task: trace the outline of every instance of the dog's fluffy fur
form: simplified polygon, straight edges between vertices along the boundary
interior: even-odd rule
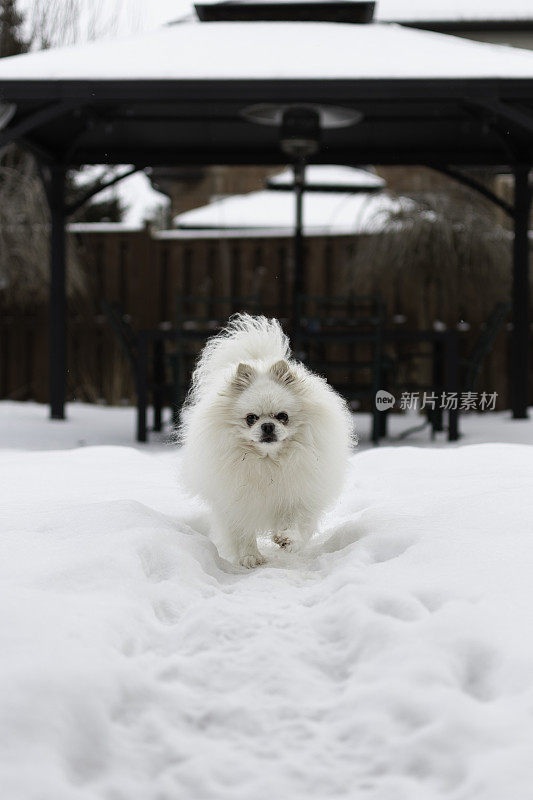
[[[207,342],[195,369],[192,386],[182,416],[180,436],[183,447],[183,480],[190,491],[202,497],[211,507],[214,523],[226,549],[239,564],[250,568],[265,562],[257,547],[257,535],[268,531],[279,546],[293,550],[302,546],[316,530],[320,514],[337,496],[341,488],[353,439],[352,418],[343,400],[323,379],[291,359],[288,340],[277,321],[241,314],[233,317],[226,328]]]

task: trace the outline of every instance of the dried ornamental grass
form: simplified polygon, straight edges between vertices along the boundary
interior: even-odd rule
[[[510,295],[512,235],[498,223],[491,205],[467,191],[458,189],[449,193],[414,193],[396,208],[380,216],[378,232],[360,241],[345,275],[346,288],[360,294],[379,291],[384,296],[388,310],[393,315],[401,315],[420,328],[431,328],[437,320],[453,327],[463,319],[474,326],[483,322],[496,302],[506,300]]]
[[[6,158],[0,166],[0,290],[3,303],[10,306],[26,307],[46,302],[48,298],[49,276],[49,246],[50,226],[48,208],[42,185],[31,157],[19,152],[15,161]],[[85,279],[74,242],[67,240],[67,293],[69,297],[83,294],[85,290]]]

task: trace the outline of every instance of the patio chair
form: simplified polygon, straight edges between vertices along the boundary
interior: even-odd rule
[[[461,385],[462,391],[475,391],[484,362],[492,349],[498,332],[504,323],[508,316],[511,306],[510,302],[500,302],[495,305],[485,323],[469,355],[459,362],[462,369],[462,381]]]
[[[164,341],[156,338],[153,343],[153,353],[151,374],[145,388],[148,395],[152,397],[154,418],[152,430],[159,432],[162,428],[162,410],[164,405],[169,405],[172,410],[172,420],[176,425],[180,404],[178,400],[178,373],[176,357],[175,353],[166,354]],[[117,338],[119,344],[130,364],[134,380],[138,401],[137,405],[139,414],[141,413],[139,401],[140,389],[139,348],[139,336],[129,323],[128,319],[120,305],[102,299],[101,307]],[[138,436],[138,440],[144,440],[142,435]]]
[[[304,296],[300,297],[300,337],[303,347],[304,358],[312,370],[326,374],[332,385],[351,403],[362,400],[370,400],[372,417],[372,440],[376,445],[382,436],[386,435],[386,412],[378,409],[374,401],[377,391],[384,388],[388,373],[395,367],[383,350],[382,332],[385,316],[383,300],[379,295],[349,295],[345,297]]]
[[[481,371],[485,361],[492,349],[497,335],[508,316],[511,306],[510,302],[497,302],[493,308],[486,320],[469,354],[459,360],[459,388],[461,392],[475,392]],[[412,433],[419,431],[431,423],[433,436],[436,431],[442,430],[442,413],[439,408],[433,411],[427,410],[427,421],[403,432],[399,438],[405,438]],[[401,384],[396,387],[396,392],[414,390],[418,391],[432,389],[432,386],[423,386],[411,384]],[[407,355],[406,360],[411,361],[418,358],[426,358],[431,357],[431,353],[414,352]]]

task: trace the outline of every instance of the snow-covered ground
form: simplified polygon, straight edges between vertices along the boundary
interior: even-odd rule
[[[110,407],[99,405],[79,403],[67,404],[67,421],[50,421],[47,406],[32,402],[0,401],[0,449],[35,450],[57,450],[99,445],[114,445],[139,448],[141,452],[174,453],[170,446],[171,437],[169,419],[164,420],[164,430],[161,434],[151,433],[147,444],[138,444],[134,441],[136,421],[136,410],[131,407]],[[460,414],[461,440],[455,444],[448,443],[445,433],[439,433],[432,442],[428,428],[411,434],[403,440],[398,438],[407,431],[421,424],[425,419],[411,412],[390,415],[388,425],[390,438],[383,443],[389,446],[443,447],[448,448],[469,444],[494,443],[533,444],[533,419],[521,421],[512,420],[509,412]],[[355,413],[359,441],[358,452],[371,447],[371,415]]]
[[[529,800],[533,783],[533,581],[533,451],[532,444],[533,422],[511,422],[505,414],[464,418],[461,445],[431,447],[424,432],[410,445],[362,449],[355,455],[343,494],[305,555],[287,554],[262,541],[268,565],[250,572],[233,566],[219,556],[209,538],[206,510],[182,493],[177,481],[178,452],[163,442],[133,447],[133,411],[72,404],[67,422],[49,422],[43,405],[4,402],[0,404],[1,557],[0,562],[0,787],[8,800],[283,800],[354,798],[376,800]],[[406,420],[396,419],[394,433],[406,427]]]

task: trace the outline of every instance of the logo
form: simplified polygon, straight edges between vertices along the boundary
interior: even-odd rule
[[[395,397],[387,391],[383,390],[377,390],[375,398],[375,404],[377,409],[381,411],[389,410],[394,406],[395,402]]]

